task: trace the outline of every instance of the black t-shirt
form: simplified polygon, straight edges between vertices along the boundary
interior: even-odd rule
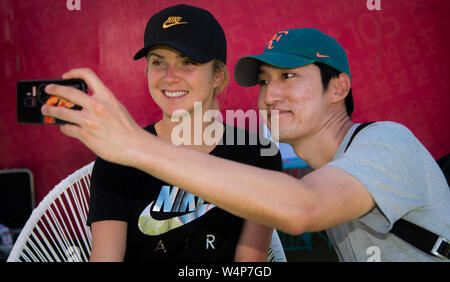
[[[235,251],[241,232],[243,220],[209,203],[194,195],[134,168],[119,165],[97,158],[92,173],[90,207],[87,221],[89,225],[93,222],[104,220],[117,220],[126,221],[128,225],[125,261],[174,261],[193,262],[233,261]],[[261,156],[261,149],[270,147],[260,145],[259,139],[256,146],[248,142],[255,139],[249,138],[253,133],[227,125],[221,142],[209,153],[215,156],[268,169],[281,171],[282,167],[280,152],[274,156]],[[156,135],[154,124],[144,128],[149,132]],[[225,138],[229,130],[234,130],[234,138]],[[238,140],[237,136],[246,136],[245,142]],[[229,145],[231,139],[234,145]],[[237,145],[243,143],[247,145]]]

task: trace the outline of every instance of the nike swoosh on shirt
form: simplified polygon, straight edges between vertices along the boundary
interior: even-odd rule
[[[145,208],[139,217],[138,224],[139,230],[143,233],[150,236],[155,236],[160,235],[177,228],[189,223],[202,216],[212,209],[216,207],[215,205],[211,204],[202,204],[194,211],[183,215],[161,220],[156,219],[151,216],[151,207],[153,206],[154,200]]]

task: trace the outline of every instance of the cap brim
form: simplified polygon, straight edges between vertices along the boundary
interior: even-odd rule
[[[134,55],[133,59],[136,60],[140,59],[146,55],[148,53],[149,47],[145,47],[141,49]]]
[[[240,85],[246,87],[255,86],[258,82],[258,71],[261,65],[261,64],[265,63],[276,67],[283,68],[295,68],[307,65],[315,62],[315,60],[304,57],[283,53],[278,53],[272,52],[259,55],[248,56],[242,58],[237,62],[235,66],[234,73],[235,81]]]
[[[168,46],[178,51],[185,56],[199,63],[206,63],[210,61],[215,57],[197,48],[193,48],[189,46],[175,42],[161,41],[163,42],[158,42],[151,45],[143,48],[137,52],[133,58],[135,60],[139,59],[146,56],[148,54],[149,50],[156,46],[162,45],[163,46]]]

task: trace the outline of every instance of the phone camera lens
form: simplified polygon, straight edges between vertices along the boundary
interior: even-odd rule
[[[41,84],[38,86],[37,93],[37,97],[40,103],[45,104],[49,96],[45,91],[45,86],[46,88],[47,84]]]
[[[36,98],[34,97],[27,97],[24,99],[24,103],[25,107],[30,108],[35,107],[36,105]]]

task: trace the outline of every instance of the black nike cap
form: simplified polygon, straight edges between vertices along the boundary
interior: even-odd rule
[[[200,63],[205,63],[210,61],[215,58],[226,64],[226,39],[224,31],[212,14],[208,11],[197,7],[181,4],[164,9],[152,16],[149,20],[145,29],[144,42],[144,47],[135,54],[134,61],[146,56],[151,48],[158,45],[165,45],[173,48],[193,60]]]

